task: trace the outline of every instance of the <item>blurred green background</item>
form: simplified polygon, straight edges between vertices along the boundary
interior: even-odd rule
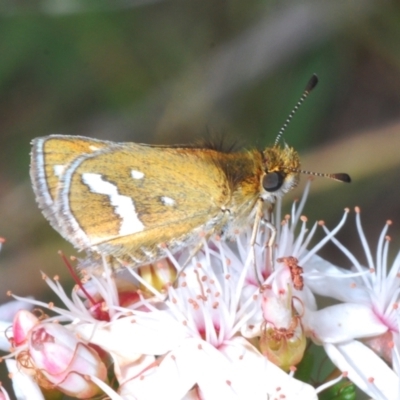
[[[0,289],[1,302],[6,301],[6,291],[44,298],[45,285],[38,270],[62,276],[65,283],[70,278],[56,252],[59,248],[70,254],[77,254],[47,223],[36,205],[29,182],[29,155],[31,138],[55,133],[85,135],[102,139],[164,144],[192,142],[207,135],[221,135],[246,147],[272,145],[281,125],[296,102],[312,73],[318,73],[320,83],[296,116],[285,134],[285,140],[300,151],[303,169],[319,172],[348,172],[354,181],[349,185],[323,179],[315,180],[305,212],[311,222],[323,218],[331,228],[340,218],[344,207],[360,206],[365,228],[373,246],[385,221],[392,218],[393,254],[400,246],[400,5],[398,1],[366,1],[346,0],[332,1],[212,0],[170,1],[88,0],[4,1],[0,4],[0,236],[6,238],[0,257],[1,278]],[[362,254],[354,228],[354,212],[338,237],[357,254]],[[350,266],[348,261],[328,247],[323,254],[342,266]],[[287,196],[287,204],[302,194],[299,188]]]

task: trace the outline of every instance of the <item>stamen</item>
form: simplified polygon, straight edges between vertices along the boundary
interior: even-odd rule
[[[348,213],[349,213],[349,209],[346,208],[343,216],[341,220],[337,226],[322,240],[315,246],[313,248],[305,257],[299,260],[299,264],[304,266],[306,262],[319,250],[329,241],[333,239],[336,234],[342,227],[346,221]]]

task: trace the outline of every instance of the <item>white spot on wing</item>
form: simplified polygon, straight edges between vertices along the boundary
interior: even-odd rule
[[[119,232],[120,235],[127,235],[142,231],[144,230],[144,226],[138,217],[135,208],[134,203],[132,198],[118,193],[118,188],[113,184],[104,180],[103,179],[102,175],[93,173],[84,173],[82,176],[82,181],[90,188],[91,192],[109,196],[111,205],[115,208],[115,213],[119,215],[121,219],[121,224]]]
[[[144,173],[140,171],[136,170],[131,170],[131,175],[133,179],[137,179],[139,180],[144,178]]]
[[[63,173],[65,169],[65,165],[54,165],[53,167],[53,171],[55,175],[59,178],[60,178]]]
[[[161,201],[163,205],[168,206],[174,206],[176,205],[176,201],[173,199],[169,197],[165,196],[161,196]]]
[[[95,151],[99,150],[99,147],[94,145],[89,145],[89,149],[94,152]]]

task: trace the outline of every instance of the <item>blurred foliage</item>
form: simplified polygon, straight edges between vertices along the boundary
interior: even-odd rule
[[[340,1],[206,0],[178,1],[78,0],[4,1],[0,5],[0,235],[8,239],[0,256],[3,302],[7,288],[21,295],[38,295],[45,289],[37,270],[68,276],[55,251],[60,248],[69,253],[76,254],[48,225],[37,208],[29,183],[29,153],[31,138],[55,133],[77,134],[112,140],[157,143],[191,142],[210,132],[239,141],[245,147],[270,145],[313,72],[318,74],[320,83],[296,116],[285,134],[285,140],[300,151],[304,169],[321,172],[347,172],[354,178],[351,185],[318,181],[313,184],[311,198],[306,210],[311,221],[323,218],[330,226],[338,221],[345,206],[361,205],[368,238],[376,239],[386,219],[393,218],[394,249],[399,248],[400,196],[399,178],[400,112],[400,5],[397,1],[344,0]],[[357,240],[352,221],[340,237],[351,247],[352,240]],[[288,202],[301,194],[301,189],[288,196]]]

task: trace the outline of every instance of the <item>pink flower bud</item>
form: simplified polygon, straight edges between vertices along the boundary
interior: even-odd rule
[[[61,325],[54,323],[47,323],[39,325],[32,330],[29,339],[29,354],[33,365],[37,373],[36,377],[40,385],[46,388],[56,388],[68,395],[76,397],[81,399],[90,398],[101,392],[99,388],[87,377],[94,376],[104,381],[108,378],[106,368],[96,351],[77,339],[73,333]]]
[[[14,318],[12,327],[13,331],[13,341],[15,347],[19,346],[25,343],[31,330],[39,323],[39,319],[35,315],[28,311],[24,310],[19,310],[16,314]]]

